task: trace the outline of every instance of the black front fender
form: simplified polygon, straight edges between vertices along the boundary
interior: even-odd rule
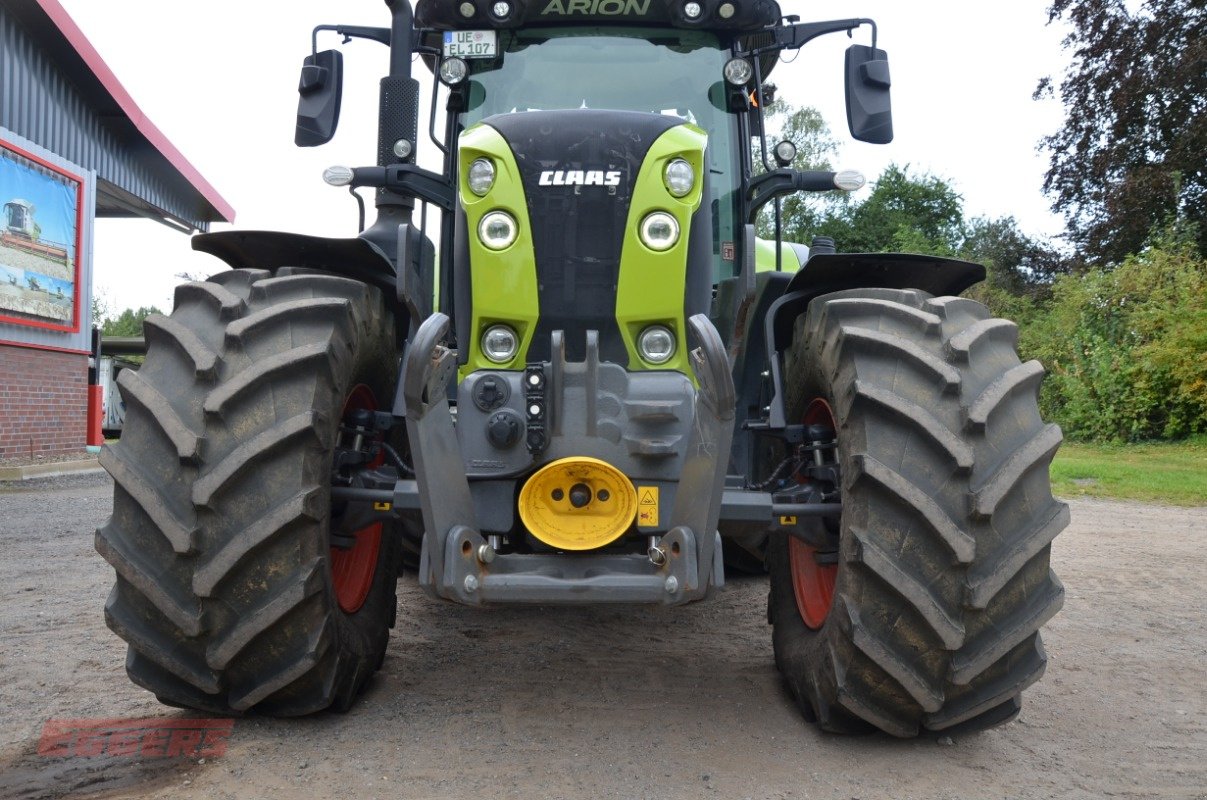
[[[396,274],[394,265],[376,246],[361,238],[335,239],[272,231],[228,231],[193,236],[192,249],[213,255],[235,268],[254,268],[274,270],[281,267],[298,267],[322,270],[335,273],[379,287],[388,298],[395,294]]]
[[[764,321],[767,353],[774,394],[770,410],[770,424],[774,429],[785,426],[780,369],[782,352],[790,345],[796,318],[805,312],[813,299],[828,293],[862,288],[917,289],[938,296],[958,294],[986,277],[983,265],[956,259],[914,254],[837,254],[816,254],[791,278],[782,296],[772,304]]]
[[[956,295],[985,278],[984,266],[963,260],[916,254],[856,254],[838,253],[815,255],[794,275],[786,289],[786,293],[817,289],[812,296],[849,289],[874,287],[900,289],[918,289],[936,295]]]
[[[790,280],[780,301],[775,304],[767,321],[767,342],[772,355],[790,344],[795,317],[804,312],[813,299],[824,294],[858,288],[916,289],[938,296],[956,295],[985,278],[985,268],[981,265],[957,259],[915,254],[855,254],[840,253],[813,255]]]

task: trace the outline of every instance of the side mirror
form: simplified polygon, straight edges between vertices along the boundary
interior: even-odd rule
[[[336,50],[326,50],[307,56],[304,60],[298,87],[299,99],[295,137],[295,145],[302,147],[310,147],[324,144],[330,141],[337,128],[342,96],[342,53]]]
[[[845,71],[846,100],[848,124],[852,137],[857,140],[877,144],[887,144],[893,140],[890,94],[891,82],[886,51],[862,45],[852,45],[846,50]]]

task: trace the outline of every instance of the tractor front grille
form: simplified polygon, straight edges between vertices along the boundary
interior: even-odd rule
[[[539,320],[528,355],[530,361],[549,360],[550,333],[564,330],[567,357],[577,362],[585,358],[586,331],[599,330],[601,360],[625,365],[628,359],[615,317],[620,258],[635,183],[651,143],[680,121],[671,117],[633,112],[574,109],[568,110],[522,112],[490,117],[483,122],[497,129],[510,146],[521,173],[531,225],[538,283]]]

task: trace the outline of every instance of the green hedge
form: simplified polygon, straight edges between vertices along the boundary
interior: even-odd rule
[[[1039,358],[1049,370],[1041,395],[1041,407],[1046,416],[1061,424],[1069,438],[1100,441],[1134,441],[1181,438],[1207,430],[1207,262],[1198,253],[1191,237],[1165,234],[1150,247],[1111,270],[1095,269],[1056,279],[1049,298],[1042,303],[987,289],[982,296],[997,312],[1020,320],[1022,358]]]

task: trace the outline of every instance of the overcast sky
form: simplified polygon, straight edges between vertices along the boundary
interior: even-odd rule
[[[388,26],[388,13],[382,0],[292,0],[288,3],[217,0],[187,6],[161,0],[60,0],[142,109],[235,208],[237,228],[293,231],[326,236],[355,235],[356,207],[345,191],[322,184],[321,170],[330,164],[369,165],[375,158],[377,82],[386,69],[386,47],[358,40],[345,47],[345,91],[340,130],[333,142],[321,148],[300,149],[292,145],[298,68],[310,47],[310,30],[319,23]],[[1062,73],[1068,60],[1059,47],[1064,28],[1046,25],[1048,0],[1022,0],[993,4],[934,0],[922,3],[881,0],[783,2],[783,11],[810,20],[872,16],[879,25],[879,45],[889,53],[893,79],[894,143],[882,147],[849,141],[843,108],[842,57],[848,41],[840,33],[816,40],[772,75],[783,97],[793,104],[819,107],[843,146],[838,166],[862,170],[871,181],[890,162],[948,179],[964,197],[967,216],[1015,216],[1029,234],[1054,236],[1063,229],[1040,190],[1047,159],[1035,150],[1039,139],[1057,128],[1062,117],[1059,103],[1030,99],[1039,78]],[[223,268],[219,262],[191,251],[187,236],[146,220],[97,220],[94,258],[96,290],[112,311],[152,304],[166,310],[179,272],[208,274]],[[335,46],[338,38],[328,33],[319,47]],[[415,76],[425,83],[431,76],[418,64]],[[868,43],[866,28],[856,41]]]

